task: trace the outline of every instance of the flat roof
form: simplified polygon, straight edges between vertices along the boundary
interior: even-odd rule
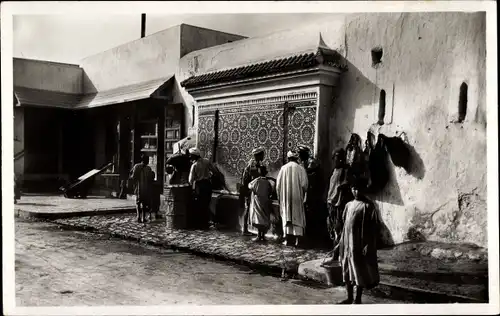
[[[47,64],[51,64],[59,66],[64,66],[75,67],[79,68],[81,67],[77,64],[64,63],[52,61],[35,59],[25,58],[17,57],[13,57],[14,60],[19,60],[31,62],[35,62]]]

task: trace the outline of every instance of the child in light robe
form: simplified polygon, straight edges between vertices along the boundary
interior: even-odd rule
[[[269,229],[271,224],[272,201],[271,199],[273,192],[272,186],[268,179],[266,178],[267,172],[266,168],[262,166],[258,168],[259,172],[259,176],[250,182],[248,186],[251,192],[250,211],[250,220],[252,224],[258,231],[258,236],[252,240],[257,241],[265,241],[265,235]]]
[[[362,194],[366,188],[366,179],[358,179],[352,186],[352,193],[355,199],[346,204],[343,215],[344,223],[343,231],[339,242],[337,246],[339,253],[339,261],[342,267],[343,279],[345,283],[348,296],[341,304],[361,304],[361,298],[363,289],[370,289],[376,286],[380,282],[378,267],[376,242],[379,230],[379,220],[373,202],[369,200]],[[356,296],[354,299],[354,286],[356,289]]]

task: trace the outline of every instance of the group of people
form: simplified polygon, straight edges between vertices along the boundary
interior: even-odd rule
[[[334,170],[331,176],[327,202],[329,214],[328,219],[329,232],[334,245],[331,259],[322,263],[323,267],[329,267],[335,262],[339,262],[342,268],[343,280],[346,284],[347,298],[340,304],[361,304],[361,297],[364,288],[371,289],[379,283],[379,276],[377,258],[377,240],[379,235],[380,223],[374,203],[365,195],[371,181],[362,163],[359,163],[359,148],[350,143],[346,150],[342,149],[338,150],[333,154]],[[351,158],[358,158],[358,165],[352,164],[357,160]],[[354,297],[354,289],[356,294]]]
[[[262,147],[252,150],[253,157],[244,170],[241,181],[240,196],[243,203],[243,231],[243,235],[249,235],[248,226],[249,224],[258,229],[258,235],[253,241],[265,241],[265,235],[272,226],[280,241],[284,239],[284,244],[298,246],[300,241],[299,237],[304,236],[306,225],[306,213],[303,209],[307,206],[307,194],[315,189],[314,182],[309,180],[308,170],[312,173],[317,172],[317,164],[310,156],[310,150],[305,146],[300,146],[298,152],[292,151],[288,152],[287,157],[288,162],[280,169],[274,186],[266,176],[268,172],[263,162],[265,157],[264,151]],[[275,212],[272,203],[275,193],[280,205],[279,212]]]
[[[217,186],[217,180],[220,173],[208,159],[202,157],[200,151],[196,148],[192,148],[188,150],[183,150],[171,156],[167,161],[167,166],[166,171],[170,176],[169,184],[181,184],[188,183],[192,188],[193,192],[193,203],[191,207],[197,210],[195,228],[208,229],[211,217],[211,213],[209,208],[214,182]],[[139,163],[135,164],[130,173],[130,178],[134,185],[134,192],[136,199],[137,221],[143,223],[147,221],[146,214],[150,214],[149,218],[153,219],[153,214],[158,219],[160,202],[160,193],[154,184],[155,174],[149,165],[149,156],[143,154]]]
[[[362,290],[378,285],[379,279],[377,260],[377,239],[379,231],[379,219],[374,204],[365,194],[373,180],[368,167],[368,157],[373,147],[368,140],[363,151],[361,144],[361,138],[353,133],[346,147],[335,151],[332,156],[334,167],[330,180],[326,203],[327,212],[326,229],[333,243],[333,254],[330,260],[324,262],[325,268],[338,261],[341,265],[349,297],[341,303],[361,303]],[[317,215],[323,207],[319,164],[307,146],[300,145],[296,150],[287,152],[287,163],[280,168],[274,185],[267,176],[268,170],[264,163],[265,153],[264,147],[252,150],[252,158],[244,170],[241,181],[240,196],[242,203],[242,234],[250,235],[248,228],[249,224],[258,229],[258,234],[253,240],[257,242],[265,241],[265,235],[272,227],[280,242],[289,246],[300,246],[305,236],[321,227]],[[211,215],[209,207],[212,191],[219,172],[209,160],[203,157],[196,147],[176,153],[167,160],[167,172],[171,174],[171,183],[182,183],[187,181],[192,188],[194,205],[199,224],[197,228],[208,228]],[[130,174],[136,185],[138,220],[144,221],[142,209],[147,209],[153,205],[148,190],[148,181],[152,181],[154,174],[147,164],[146,155],[143,161],[135,166]],[[280,204],[276,212],[272,202],[276,198]],[[224,185],[224,179],[220,180],[219,184]]]
[[[363,289],[375,287],[379,281],[377,258],[377,238],[379,234],[379,220],[375,205],[365,194],[372,181],[368,165],[371,144],[367,143],[364,151],[361,147],[361,138],[354,133],[346,147],[333,152],[334,169],[330,179],[326,203],[328,210],[327,229],[334,245],[331,259],[324,262],[323,266],[330,267],[333,262],[339,262],[342,268],[344,281],[347,288],[348,298],[340,303],[347,304],[360,304]],[[319,227],[314,223],[315,214],[321,211],[321,185],[318,179],[319,163],[311,156],[309,148],[300,145],[297,150],[287,153],[287,162],[280,170],[276,179],[276,191],[279,204],[279,212],[274,213],[271,201],[273,189],[266,175],[267,171],[263,163],[264,157],[263,147],[253,150],[253,158],[245,169],[242,178],[243,188],[239,191],[245,198],[245,213],[243,233],[247,234],[247,215],[251,224],[258,229],[258,236],[253,240],[262,242],[268,229],[275,224],[275,231],[285,245],[299,246],[307,231],[307,227],[311,223],[315,230]]]

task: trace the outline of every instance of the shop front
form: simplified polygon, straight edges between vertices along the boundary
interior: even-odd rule
[[[91,170],[110,165],[105,171],[95,178],[94,185],[90,193],[101,195],[118,195],[134,164],[139,161],[142,152],[150,156],[150,165],[156,176],[155,180],[158,186],[162,187],[165,179],[164,160],[172,153],[174,144],[184,137],[184,120],[183,105],[173,102],[172,93],[173,75],[152,81],[91,94],[74,94],[70,96],[55,92],[15,87],[15,94],[18,101],[15,106],[16,131],[16,174],[21,179],[24,187],[38,192],[44,188],[50,191],[56,190],[65,183],[72,182]]]
[[[96,178],[95,193],[102,195],[109,195],[118,196],[120,192],[124,193],[131,193],[132,184],[127,182],[132,167],[139,162],[141,154],[149,155],[149,165],[155,174],[155,182],[161,188],[165,181],[165,174],[164,167],[166,159],[173,153],[173,145],[183,137],[183,104],[173,104],[169,99],[148,98],[144,99],[87,110],[88,116],[94,123],[92,127],[95,141],[93,147],[94,152],[95,168],[113,163],[108,169]]]

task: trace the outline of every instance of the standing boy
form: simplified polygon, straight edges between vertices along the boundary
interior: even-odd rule
[[[352,186],[352,193],[355,199],[346,205],[344,213],[344,228],[338,246],[339,256],[339,260],[342,266],[343,277],[346,287],[348,296],[346,300],[339,303],[342,304],[361,304],[361,298],[363,289],[370,289],[379,284],[379,275],[377,257],[377,248],[376,243],[379,226],[379,220],[373,202],[369,200],[363,194],[366,187],[366,180],[358,178]],[[354,300],[354,286],[356,289],[356,296]]]
[[[250,213],[250,219],[253,226],[258,229],[258,236],[252,241],[265,241],[265,235],[270,227],[270,218],[272,210],[272,203],[271,198],[273,191],[271,184],[266,177],[267,171],[265,167],[261,166],[259,169],[259,176],[247,185],[251,192]]]
[[[243,203],[242,213],[240,217],[240,222],[242,221],[243,228],[241,233],[245,236],[251,235],[248,230],[249,215],[250,201],[250,192],[248,188],[249,183],[259,176],[259,172],[258,169],[263,165],[263,161],[265,157],[265,151],[263,147],[259,147],[252,151],[252,159],[248,163],[243,172],[242,179],[241,181],[242,185],[240,191],[240,198]]]

